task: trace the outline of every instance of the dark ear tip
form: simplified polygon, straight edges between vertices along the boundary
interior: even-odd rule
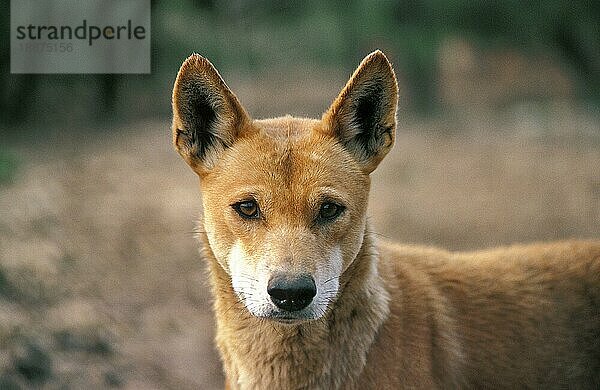
[[[196,70],[200,70],[208,68],[214,68],[214,67],[209,60],[197,53],[192,53],[182,64],[179,73],[184,73],[189,70],[195,69]]]
[[[385,55],[381,50],[377,49],[371,53],[366,56],[363,61],[363,64],[371,63],[376,64],[383,65],[388,67],[391,68],[391,64],[387,57]]]
[[[385,55],[380,49],[377,49],[375,50],[366,56],[368,58],[372,57],[377,58],[387,59]]]
[[[198,78],[201,74],[203,79],[211,80],[212,82],[217,84],[222,83],[217,71],[209,60],[197,53],[193,53],[183,62],[179,70],[174,84],[173,93],[173,104],[177,103],[177,96],[182,86],[191,79]]]
[[[377,49],[365,57],[362,62],[359,66],[359,69],[363,69],[367,68],[377,73],[382,72],[379,74],[385,74],[387,78],[391,81],[392,86],[396,91],[396,95],[398,90],[398,86],[396,76],[392,64],[381,50]]]
[[[382,72],[392,79],[394,80],[394,84],[397,84],[396,77],[392,64],[381,50],[377,49],[365,57],[357,69],[363,69],[367,68],[373,70],[377,72]]]

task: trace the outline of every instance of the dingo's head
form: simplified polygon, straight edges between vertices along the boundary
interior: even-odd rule
[[[393,69],[383,53],[376,51],[365,58],[321,120],[286,117],[263,120],[252,120],[209,61],[198,55],[192,55],[183,63],[176,80],[173,93],[173,142],[179,153],[200,177],[203,196],[204,226],[210,247],[220,265],[229,274],[234,291],[253,315],[286,323],[320,318],[338,295],[340,277],[357,256],[362,244],[365,228],[370,174],[393,146],[396,126],[397,85]]]

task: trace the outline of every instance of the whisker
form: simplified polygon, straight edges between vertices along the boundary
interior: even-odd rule
[[[322,294],[337,293],[339,289],[331,289],[327,290],[322,290],[321,292]]]
[[[258,282],[258,279],[257,279],[253,277],[248,274],[244,273],[240,273],[240,274],[236,276],[244,277],[243,278],[257,282]]]

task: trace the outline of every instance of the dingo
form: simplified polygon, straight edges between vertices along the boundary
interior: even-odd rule
[[[512,247],[473,253],[451,253],[440,250],[375,242],[367,225],[366,213],[371,173],[395,144],[397,84],[393,69],[383,53],[378,50],[365,58],[321,120],[287,117],[253,121],[208,60],[192,54],[181,66],[173,90],[173,140],[175,147],[200,178],[203,197],[203,231],[200,235],[211,276],[217,325],[216,341],[224,366],[227,389],[293,389],[508,388],[600,388],[600,242],[569,242]]]

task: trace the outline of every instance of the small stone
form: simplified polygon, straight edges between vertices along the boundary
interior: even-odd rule
[[[119,373],[112,371],[110,371],[105,373],[104,377],[106,385],[110,387],[122,387],[124,382],[123,378],[122,377]]]
[[[39,346],[29,342],[25,347],[24,351],[21,356],[17,356],[14,361],[16,371],[31,383],[42,384],[50,378],[52,374],[52,363],[48,354]]]
[[[4,375],[0,377],[0,389],[5,390],[21,390],[22,386],[20,385],[16,379],[8,375]]]

